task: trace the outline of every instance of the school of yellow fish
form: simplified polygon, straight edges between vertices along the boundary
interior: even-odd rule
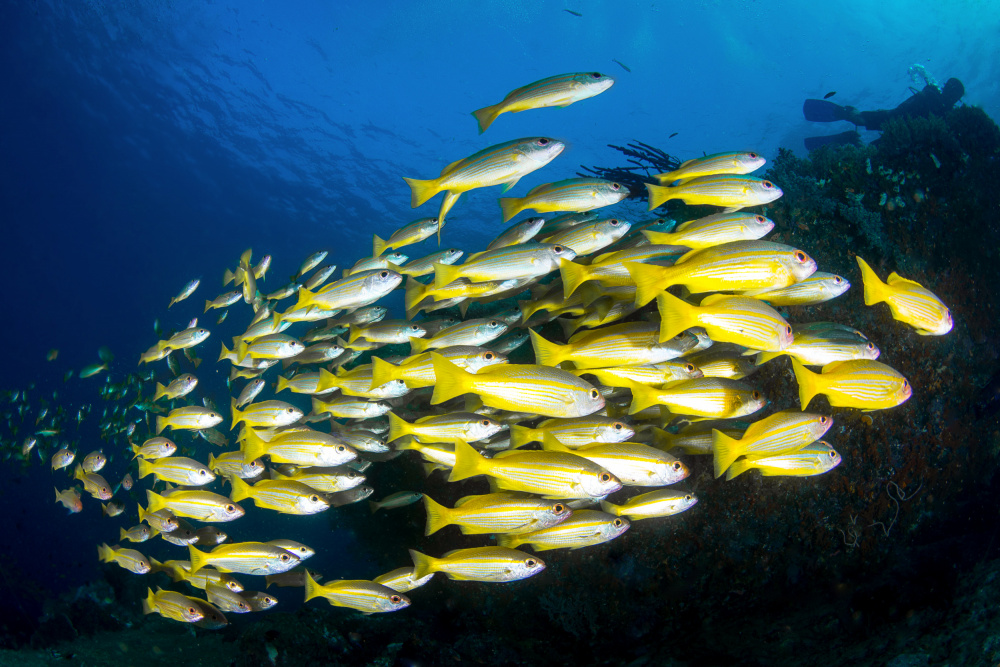
[[[674,454],[712,456],[715,477],[733,478],[755,468],[765,475],[817,475],[838,466],[840,455],[823,438],[833,418],[805,411],[814,395],[825,394],[831,406],[875,410],[898,406],[912,395],[907,379],[880,361],[876,345],[852,326],[830,322],[790,323],[778,311],[835,299],[851,286],[842,276],[821,272],[804,250],[762,240],[775,225],[766,216],[742,210],[772,202],[783,194],[778,185],[749,175],[766,163],[756,152],[723,153],[690,160],[647,186],[651,210],[669,200],[721,207],[721,212],[666,229],[661,219],[639,224],[596,212],[630,196],[624,185],[603,180],[576,178],[538,185],[524,196],[499,199],[503,222],[525,211],[558,215],[518,221],[475,255],[447,248],[412,261],[398,250],[440,235],[448,212],[469,189],[513,184],[560,156],[566,144],[552,138],[532,137],[497,144],[444,167],[436,179],[406,179],[414,208],[445,192],[438,214],[403,226],[335,280],[324,251],[308,257],[288,286],[262,294],[271,256],[254,263],[250,249],[223,276],[225,291],[204,303],[220,323],[240,301],[253,309],[247,330],[219,347],[233,387],[229,406],[189,403],[197,374],[180,372],[177,355],[185,355],[195,371],[212,332],[196,323],[149,346],[138,363],[155,365],[144,383],[147,436],[131,426],[127,433],[136,479],[150,482],[137,526],[120,529],[120,542],[142,543],[157,536],[186,550],[187,559],[157,561],[130,547],[99,545],[98,557],[140,575],[161,572],[202,592],[197,596],[150,586],[143,609],[174,620],[214,628],[227,624],[224,614],[271,608],[276,597],[247,590],[234,575],[264,576],[267,585],[304,587],[305,596],[368,613],[396,611],[411,604],[407,595],[439,572],[456,581],[508,582],[540,574],[547,565],[536,553],[598,545],[622,536],[633,521],[669,517],[693,507],[696,496],[669,487],[689,476],[689,467]],[[328,580],[299,566],[315,552],[291,540],[233,543],[213,524],[241,519],[245,502],[279,513],[307,516],[370,497],[363,471],[399,456],[419,456],[432,483],[485,477],[491,492],[466,496],[449,508],[426,494],[400,489],[371,504],[372,512],[424,502],[427,536],[452,525],[479,541],[441,556],[410,549],[412,561],[373,580]],[[860,257],[866,304],[887,303],[894,318],[925,335],[945,335],[952,327],[949,311],[931,291],[893,273],[884,284]],[[573,73],[537,81],[474,113],[482,133],[502,114],[571,104],[611,89],[614,79],[599,73]],[[790,356],[802,403],[754,421],[744,432],[731,425],[764,409],[769,400],[744,380],[760,365],[782,355]],[[107,459],[94,451],[72,468],[74,478],[114,518],[125,510],[100,472]],[[217,447],[199,459],[178,456],[174,439],[185,432]],[[398,288],[405,292],[405,319],[391,319],[377,302]],[[55,493],[71,513],[83,507],[77,486]],[[71,470],[76,454],[66,447],[52,455],[51,468]],[[465,320],[433,313],[456,305],[464,318],[474,304],[490,316]],[[535,364],[510,364],[507,355],[530,342]],[[358,357],[388,345],[408,345],[409,355]],[[168,305],[180,309],[201,283],[191,280]],[[310,413],[276,397],[285,391],[309,398]],[[518,310],[481,306],[518,296]],[[119,487],[132,488],[131,472]]]

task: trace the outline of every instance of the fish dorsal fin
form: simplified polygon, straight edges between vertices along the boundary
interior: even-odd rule
[[[914,281],[900,277],[897,273],[893,272],[887,277],[886,284],[891,285],[897,285],[897,284],[914,286],[922,288],[922,285]]]
[[[700,219],[692,219],[679,224],[674,228],[673,232],[676,233],[684,230],[688,228],[694,223]]]
[[[691,257],[700,252],[700,249],[693,249],[684,254],[677,259],[674,263],[674,265],[678,265],[683,263],[691,259]]]
[[[521,450],[511,450],[506,450],[494,453],[492,458],[497,459],[504,458],[510,456],[526,453]]]
[[[439,415],[426,415],[428,416],[421,417],[419,418],[415,421],[413,423],[417,424],[426,422],[438,416]]]
[[[461,163],[466,159],[464,158],[460,159],[447,165],[442,169],[440,176],[444,176],[453,170],[459,167]]]
[[[822,367],[821,372],[823,374],[827,374],[836,371],[838,367],[847,362],[845,361],[834,361]]]
[[[670,173],[675,173],[680,170],[691,166],[696,163],[697,159],[691,159],[682,163],[678,168],[678,169]]]
[[[534,188],[528,192],[524,199],[527,199],[541,192],[551,184],[545,183]]]
[[[713,294],[703,298],[700,304],[700,307],[710,306],[717,303],[721,300],[725,299],[732,298],[732,295],[724,294]]]

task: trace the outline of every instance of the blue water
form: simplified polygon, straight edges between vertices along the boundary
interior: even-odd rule
[[[132,370],[138,355],[154,341],[154,318],[167,330],[182,327],[198,308],[165,310],[166,302],[192,277],[204,279],[195,302],[221,291],[219,278],[247,246],[275,257],[266,287],[275,290],[314,250],[330,250],[328,261],[346,267],[370,251],[372,232],[385,237],[406,221],[437,214],[437,200],[414,212],[403,177],[431,178],[445,165],[489,145],[524,136],[550,136],[568,142],[569,149],[544,170],[544,182],[573,177],[582,165],[615,165],[622,157],[606,145],[641,140],[684,159],[724,150],[753,149],[772,159],[780,146],[803,153],[802,138],[850,129],[849,124],[817,125],[802,119],[802,100],[836,91],[833,101],[864,109],[891,108],[910,95],[909,67],[922,64],[939,82],[957,76],[966,86],[964,101],[1000,118],[1000,4],[988,2],[712,2],[338,2],[6,2],[0,4],[0,278],[4,297],[0,390],[37,386],[61,391],[68,404],[90,403],[101,378],[62,383],[63,372],[96,361],[99,345],[113,349],[117,378]],[[95,502],[70,520],[51,500],[51,474],[37,465],[24,477],[13,475],[1,493],[0,534],[18,538],[8,557],[53,594],[98,576],[91,536],[101,530]],[[618,82],[607,93],[567,108],[504,115],[481,137],[470,111],[499,101],[512,88],[554,74],[589,69],[611,74]],[[449,215],[443,245],[479,250],[502,229],[494,188],[468,192]],[[354,577],[352,554],[346,549],[328,558]],[[528,178],[512,192],[520,196],[543,180]],[[57,362],[43,361],[50,348],[60,349]]]

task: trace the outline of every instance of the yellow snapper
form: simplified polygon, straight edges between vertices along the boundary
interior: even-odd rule
[[[716,214],[682,223],[671,233],[644,230],[640,232],[653,244],[684,246],[693,249],[699,249],[736,241],[761,239],[773,229],[775,222],[760,214],[736,212]]]
[[[744,455],[750,458],[759,458],[774,454],[791,453],[821,438],[833,424],[832,418],[824,415],[803,412],[781,411],[751,424],[740,438],[732,438],[717,430],[712,430],[712,443],[715,477],[720,477],[733,462]]]
[[[242,451],[220,453],[217,457],[210,453],[207,466],[211,469],[226,477],[237,476],[243,479],[253,479],[263,474],[265,468],[261,459],[255,459],[247,463],[244,459],[244,455]]]
[[[486,251],[527,243],[537,236],[546,222],[544,218],[538,217],[532,217],[517,223],[502,233],[487,246]]]
[[[818,394],[826,395],[831,406],[860,408],[866,411],[894,407],[906,401],[912,394],[912,389],[905,377],[887,365],[871,360],[855,360],[835,362],[825,365],[820,373],[813,373],[793,358],[792,365],[798,385],[801,406],[804,411],[812,398]]]
[[[232,485],[231,498],[237,502],[248,498],[253,500],[257,507],[272,510],[282,514],[307,515],[318,513],[329,509],[330,503],[316,490],[300,482],[281,480],[262,480],[251,486],[238,477],[234,476],[229,479]]]
[[[542,442],[545,437],[551,437],[566,447],[574,448],[593,443],[608,443],[623,442],[635,435],[635,430],[628,424],[622,421],[598,415],[566,419],[549,419],[542,422],[535,428],[518,425],[511,426],[510,433],[511,448],[518,448],[533,442]]]
[[[632,322],[578,333],[571,337],[566,345],[561,345],[547,341],[533,330],[529,330],[537,362],[543,366],[556,366],[565,361],[571,362],[579,369],[604,368],[625,365],[643,365],[672,360],[694,347],[697,341],[696,337],[683,332],[670,340],[659,342],[659,326],[644,322]]]
[[[367,614],[397,611],[410,605],[410,600],[396,590],[381,584],[365,580],[338,580],[319,585],[307,571],[305,578],[305,602],[317,597],[324,597],[331,605],[354,609]]]
[[[662,185],[667,185],[676,181],[717,174],[748,174],[758,169],[766,163],[766,159],[754,152],[725,152],[705,156],[685,161],[675,170],[655,175]]]
[[[777,352],[763,352],[757,355],[757,363],[762,364],[772,359],[786,354],[804,365],[822,366],[839,361],[858,360],[866,359],[873,360],[880,356],[880,349],[862,334],[855,329],[834,323],[824,322],[793,325],[794,340],[785,350]]]
[[[157,401],[161,398],[165,397],[169,400],[180,398],[191,392],[196,386],[198,382],[197,378],[191,374],[182,374],[176,378],[167,386],[157,382],[153,402]]]
[[[287,571],[298,565],[300,559],[285,549],[265,543],[255,542],[245,542],[219,545],[209,553],[199,551],[192,545],[188,545],[191,574],[197,573],[204,566],[213,566],[221,572],[234,572],[252,575],[276,574]]]
[[[138,462],[138,473],[140,479],[152,474],[158,479],[185,486],[201,486],[214,481],[215,476],[208,467],[197,461],[184,457],[167,457],[151,461],[140,458]]]
[[[410,339],[411,348],[415,354],[421,353],[433,349],[460,346],[482,346],[501,336],[509,328],[506,324],[496,319],[479,318],[464,321],[442,330],[430,338]]]
[[[673,381],[703,377],[702,371],[691,362],[681,361],[665,361],[650,365],[613,367],[602,369],[580,369],[572,372],[577,375],[593,375],[603,385],[613,387],[629,387],[628,382],[636,382],[647,385],[661,385]]]
[[[401,380],[411,389],[432,386],[435,382],[433,363],[430,352],[408,357],[397,364],[393,364],[381,358],[372,357],[372,387],[380,386],[394,380]],[[439,348],[434,351],[452,363],[470,372],[475,373],[488,366],[507,363],[506,356],[478,346],[461,345]]]
[[[604,512],[592,510],[579,510],[573,512],[572,516],[555,526],[517,535],[504,534],[498,536],[498,542],[501,546],[511,548],[527,543],[536,551],[542,551],[562,548],[575,549],[604,543],[616,538],[629,529],[630,525],[628,520]]]
[[[149,572],[151,568],[150,562],[144,555],[137,551],[132,549],[110,547],[106,544],[102,544],[98,546],[98,552],[99,560],[104,563],[109,563],[113,562],[125,569],[137,574],[144,574]]]
[[[196,279],[187,283],[182,289],[179,294],[171,299],[168,305],[168,310],[174,304],[187,298],[197,289],[200,284],[200,279]]]
[[[142,606],[144,614],[156,613],[176,621],[188,623],[195,623],[205,618],[205,612],[198,604],[186,596],[173,591],[158,589],[155,595],[150,587]]]
[[[544,137],[534,137],[513,140],[486,148],[468,157],[445,166],[438,178],[427,180],[403,178],[411,189],[411,207],[416,208],[440,192],[447,192],[437,217],[439,221],[438,238],[448,212],[463,193],[475,188],[504,185],[506,190],[512,187],[524,176],[548,164],[564,150],[565,143]]]
[[[147,460],[153,460],[170,456],[176,451],[177,447],[174,442],[164,437],[155,437],[145,441],[142,446],[132,445],[131,450],[134,454],[134,458],[141,457]]]
[[[292,429],[278,433],[269,440],[264,440],[252,427],[244,430],[245,439],[242,446],[244,463],[248,463],[263,456],[269,456],[272,463],[284,463],[308,466],[336,466],[354,460],[357,456],[357,451],[333,435],[309,429]]]
[[[605,248],[624,236],[630,230],[631,222],[617,218],[608,218],[578,225],[558,232],[544,239],[544,242],[567,246],[575,251],[577,257],[588,255]]]
[[[643,306],[653,300],[657,294],[674,285],[683,285],[693,293],[716,291],[736,291],[783,287],[805,279],[816,271],[816,262],[803,251],[781,244],[757,240],[753,241],[737,241],[690,252],[682,256],[671,266],[625,262],[625,266],[637,286],[635,305]]]
[[[738,381],[720,378],[698,378],[666,384],[662,388],[650,387],[633,382],[630,388],[634,397],[629,409],[629,414],[634,414],[654,405],[664,405],[674,414],[722,418],[734,418],[750,415],[764,407],[766,400],[759,392]]]
[[[689,304],[667,292],[661,292],[656,299],[661,319],[659,337],[661,342],[672,338],[684,331],[696,326],[702,326],[713,341],[732,343],[761,351],[782,351],[793,343],[793,329],[779,313],[762,301],[746,297],[714,294],[704,298],[698,306]]]
[[[227,308],[237,302],[242,296],[242,291],[240,290],[233,291],[224,293],[212,300],[206,300],[204,311],[206,313],[211,309]]]
[[[556,525],[570,516],[573,512],[564,503],[510,493],[493,493],[491,494],[467,496],[457,501],[454,508],[448,508],[436,502],[425,494],[423,498],[427,517],[425,535],[430,535],[448,525],[458,525],[463,534],[516,533],[527,532]]]
[[[435,288],[441,288],[463,278],[473,282],[484,282],[494,280],[503,280],[542,276],[558,268],[562,260],[572,260],[576,256],[573,250],[564,246],[531,242],[523,245],[502,248],[477,254],[471,257],[463,265],[453,266],[435,263]]]
[[[850,282],[838,275],[818,271],[807,278],[795,284],[784,287],[766,290],[754,290],[742,292],[742,296],[750,297],[764,301],[776,306],[805,305],[812,305],[828,301],[846,292],[851,287]]]
[[[426,335],[426,330],[416,324],[403,321],[393,320],[359,326],[351,326],[348,341],[352,343],[360,338],[373,342],[392,344],[406,343],[413,338],[420,338]]]
[[[402,281],[402,276],[397,272],[387,269],[377,269],[358,272],[328,285],[315,292],[300,287],[298,291],[298,300],[291,311],[314,305],[327,310],[354,308],[370,305],[396,288]]]
[[[433,443],[475,442],[489,438],[501,430],[501,424],[487,417],[472,413],[459,412],[442,415],[430,415],[419,419],[413,423],[408,423],[390,411],[389,416],[389,434],[387,440],[391,442],[411,434],[420,442]]]
[[[204,522],[217,521],[231,521],[243,516],[245,510],[229,498],[212,492],[197,490],[193,491],[176,489],[165,492],[161,495],[147,489],[147,503],[146,514],[153,514],[165,509],[178,516],[197,519]]]
[[[550,107],[566,107],[575,102],[595,96],[609,89],[616,82],[612,77],[596,72],[576,72],[548,77],[516,89],[507,94],[501,102],[472,112],[478,123],[480,135],[496,120],[501,113],[516,113],[528,110]]]
[[[398,592],[404,593],[422,586],[428,582],[433,577],[433,573],[427,574],[419,579],[414,576],[414,568],[411,566],[397,568],[385,574],[375,578],[374,582],[388,587]]]
[[[556,182],[543,184],[534,188],[525,197],[515,198],[503,198],[499,200],[505,223],[524,210],[534,210],[540,213],[564,211],[583,212],[616,204],[629,196],[629,189],[619,183],[601,179],[583,178],[574,178]]]
[[[646,183],[649,200],[648,210],[652,210],[672,199],[679,199],[689,205],[713,205],[725,207],[725,212],[733,212],[745,207],[767,204],[781,197],[784,192],[771,181],[743,175],[721,174],[695,177],[670,187]]]
[[[889,306],[893,318],[915,328],[918,334],[939,336],[947,334],[953,327],[953,321],[949,310],[937,296],[918,283],[901,277],[894,272],[889,275],[886,283],[882,282],[871,268],[860,256],[855,256],[863,276],[865,305],[870,306],[883,301]]]
[[[630,442],[608,443],[593,443],[570,449],[560,443],[551,435],[546,435],[543,440],[544,451],[572,453],[585,458],[607,470],[617,477],[624,486],[665,486],[681,481],[689,475],[689,469],[674,457],[658,449],[639,443]]]
[[[249,427],[266,427],[287,426],[300,420],[303,416],[303,412],[290,404],[275,400],[264,401],[250,404],[242,411],[236,407],[236,398],[231,398],[232,423],[231,430],[235,428],[239,423],[243,422]]]
[[[698,501],[697,497],[692,494],[673,490],[663,489],[635,496],[624,503],[617,505],[603,499],[600,504],[603,511],[615,516],[624,516],[633,521],[651,518],[670,516],[680,513],[694,506]]]
[[[373,235],[373,256],[381,256],[386,249],[396,249],[418,243],[434,235],[438,230],[439,225],[437,218],[422,218],[395,230],[388,240],[383,240],[377,235]]]
[[[535,414],[551,417],[579,417],[589,415],[604,407],[604,400],[596,388],[568,372],[545,366],[503,364],[482,369],[476,374],[470,373],[453,364],[440,355],[432,353],[436,382],[430,403],[434,405],[467,393],[477,394],[485,406],[512,411],[529,411]]]
[[[730,480],[748,470],[757,469],[765,476],[811,476],[826,473],[841,463],[841,455],[821,441],[794,452],[753,459],[747,458],[736,461],[728,469],[726,479]]]
[[[222,415],[213,410],[199,406],[188,406],[173,409],[166,417],[156,416],[156,434],[161,433],[165,428],[169,427],[175,430],[199,430],[211,428],[222,422]]]
[[[464,251],[452,248],[433,253],[413,261],[402,267],[395,265],[388,267],[403,276],[412,277],[420,277],[434,273],[434,265],[439,263],[446,265],[451,265],[455,263],[464,256]]]
[[[271,472],[273,479],[299,482],[324,493],[335,493],[352,489],[365,482],[365,475],[345,466],[339,467],[293,467],[293,469],[287,470],[287,474],[275,470]]]
[[[468,444],[459,442],[455,446],[455,464],[450,473],[448,480],[452,482],[480,475],[487,475],[495,479],[498,490],[532,493],[551,499],[584,498],[604,496],[621,488],[621,483],[613,474],[587,459],[574,454],[555,452],[515,450],[499,454],[493,459],[486,459]]]
[[[536,575],[545,569],[545,563],[540,559],[517,550],[501,547],[480,547],[450,551],[440,558],[435,558],[410,549],[409,552],[414,564],[414,577],[419,578],[435,572],[442,572],[451,579],[468,581],[499,582],[515,581]]]

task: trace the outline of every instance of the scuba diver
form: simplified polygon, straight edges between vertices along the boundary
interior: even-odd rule
[[[913,95],[895,108],[890,110],[860,111],[850,106],[842,106],[824,99],[806,99],[802,109],[806,120],[820,122],[848,121],[859,127],[877,131],[882,129],[884,124],[891,119],[903,117],[925,117],[933,114],[942,115],[952,108],[965,93],[964,85],[956,78],[949,79],[942,88],[925,78],[926,84],[924,88]],[[860,135],[855,129],[841,134],[805,138],[806,149],[811,151],[823,145],[856,143],[860,143]]]

